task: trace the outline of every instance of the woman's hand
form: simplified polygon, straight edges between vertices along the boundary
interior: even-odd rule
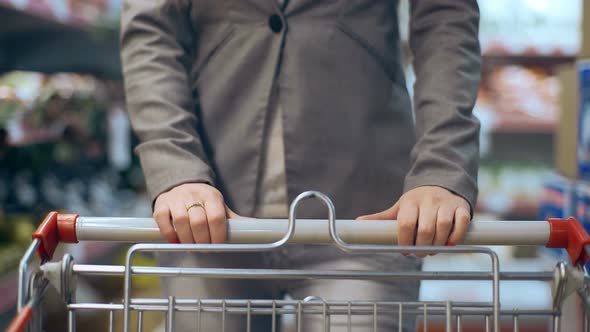
[[[416,246],[435,246],[454,245],[459,243],[463,240],[471,218],[469,203],[464,199],[441,187],[433,186],[421,186],[407,192],[391,208],[375,214],[362,216],[356,219],[363,220],[398,220],[399,224],[398,237],[398,245],[414,245],[414,237]],[[416,254],[420,257],[424,257],[428,254]]]
[[[201,244],[210,243],[224,243],[226,239],[227,225],[227,218],[241,218],[225,205],[222,194],[215,188],[209,185],[200,183],[186,183],[178,186],[158,196],[155,202],[153,216],[157,223],[164,238],[171,243],[197,243]]]

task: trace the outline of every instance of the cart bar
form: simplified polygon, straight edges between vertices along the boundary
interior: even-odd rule
[[[467,245],[531,245],[567,249],[573,264],[586,263],[590,257],[586,247],[590,245],[590,237],[575,218],[567,219],[550,219],[546,221],[473,221],[462,244]],[[164,242],[154,218],[126,218],[80,217],[74,214],[60,214],[51,211],[32,237],[42,242],[37,251],[42,260],[50,260],[59,242],[74,243],[81,241],[160,242]],[[270,243],[280,240],[288,230],[288,219],[228,219],[228,243],[236,244],[259,243]],[[362,221],[352,220],[337,220],[338,235],[346,242],[352,244],[397,244],[398,222],[389,220]],[[329,221],[324,219],[300,219],[296,221],[294,234],[290,242],[310,244],[333,243],[329,231]]]
[[[135,266],[131,268],[135,275],[164,276],[195,275],[202,278],[249,279],[304,279],[310,277],[329,279],[367,279],[376,280],[399,279],[424,280],[489,280],[493,277],[490,272],[464,271],[459,272],[451,271],[422,271],[414,272],[402,271],[393,273],[389,272],[373,272],[367,271],[323,270],[319,271],[309,270],[293,270],[283,269],[279,270],[259,269],[232,269],[224,268],[220,269],[210,268],[205,269],[195,268],[159,267]],[[125,265],[106,265],[74,264],[72,270],[75,275],[94,276],[124,276],[125,270]],[[554,277],[554,272],[537,271],[539,272],[500,272],[499,276],[502,281],[552,281]]]
[[[471,223],[470,228],[463,243],[467,245],[529,245],[544,246],[550,241],[550,225],[545,221],[476,221]],[[76,235],[78,240],[85,241],[157,242],[164,242],[157,225],[152,218],[115,218],[79,217],[76,226]],[[288,219],[229,219],[228,224],[228,231],[227,242],[235,244],[260,243],[270,243],[281,239],[287,231]],[[388,244],[397,244],[398,225],[397,221],[383,220],[368,221],[346,220],[337,220],[338,233],[346,243],[363,244]],[[310,244],[319,244],[334,243],[328,231],[329,223],[327,219],[300,219],[296,221],[294,236],[289,243]]]

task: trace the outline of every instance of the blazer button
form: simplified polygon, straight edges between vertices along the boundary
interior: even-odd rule
[[[269,18],[268,23],[271,30],[275,33],[279,33],[281,32],[283,28],[283,24],[282,20],[280,16],[276,14],[269,16]]]

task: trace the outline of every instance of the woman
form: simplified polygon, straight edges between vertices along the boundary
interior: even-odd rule
[[[238,0],[126,0],[122,21],[122,56],[129,115],[141,143],[137,148],[150,194],[154,201],[154,216],[167,241],[186,243],[221,243],[225,241],[226,217],[244,216],[285,218],[289,201],[304,190],[317,189],[334,199],[338,218],[399,219],[400,225],[399,243],[403,245],[440,245],[460,243],[468,226],[477,193],[478,135],[479,125],[472,112],[479,81],[478,7],[476,1],[428,0],[411,1],[410,43],[417,77],[414,98],[415,127],[401,63],[396,1]],[[178,296],[206,298],[271,298],[286,290],[297,300],[311,294],[330,299],[416,300],[418,283],[409,284],[332,281],[307,281],[294,284],[260,284],[237,281],[186,280],[167,284],[166,293]],[[165,259],[168,264],[188,266],[324,268],[356,268],[376,270],[418,269],[419,261],[394,255],[342,256],[336,249],[322,250],[307,246],[271,254],[214,254]],[[324,217],[327,211],[319,204],[305,204],[301,217]],[[225,325],[227,331],[242,330],[245,322],[235,317]],[[177,322],[182,331],[192,326],[193,316]],[[216,315],[206,322],[207,330],[214,330]],[[261,320],[253,331],[268,328],[268,321]],[[387,331],[396,326],[394,320],[382,324]],[[309,325],[305,330],[314,330],[318,325]]]

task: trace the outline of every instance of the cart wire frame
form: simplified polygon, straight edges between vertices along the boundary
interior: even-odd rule
[[[245,330],[250,332],[253,315],[266,315],[271,317],[271,331],[277,331],[281,315],[293,315],[297,331],[302,331],[303,321],[312,317],[321,319],[323,331],[330,331],[334,317],[342,318],[347,331],[354,331],[353,318],[364,316],[372,321],[369,329],[379,331],[379,317],[396,317],[401,332],[405,320],[421,318],[421,329],[428,332],[429,316],[443,318],[446,331],[462,331],[466,318],[481,317],[486,331],[500,332],[501,318],[510,317],[513,331],[518,331],[521,317],[542,316],[551,320],[552,331],[559,332],[561,324],[561,306],[570,293],[577,293],[580,298],[583,311],[582,326],[584,332],[589,332],[590,280],[582,267],[590,256],[590,237],[575,219],[556,219],[529,223],[527,228],[507,234],[496,229],[502,224],[515,228],[516,222],[480,223],[472,221],[465,243],[480,245],[513,244],[543,245],[547,247],[568,249],[573,266],[560,261],[552,272],[500,272],[498,256],[491,248],[471,245],[418,247],[392,245],[391,239],[397,240],[397,227],[394,221],[354,222],[336,221],[334,204],[322,192],[308,191],[299,195],[291,204],[285,231],[279,227],[271,237],[274,241],[262,243],[260,239],[269,240],[268,231],[257,238],[231,236],[231,229],[238,235],[239,225],[255,224],[254,219],[241,224],[237,221],[228,220],[228,237],[230,244],[185,244],[141,243],[132,245],[127,252],[124,265],[101,265],[77,264],[71,255],[65,254],[60,261],[50,262],[56,247],[60,242],[76,243],[80,240],[153,240],[160,235],[154,221],[138,218],[90,218],[85,228],[82,217],[75,215],[49,214],[33,235],[33,240],[19,264],[18,312],[7,332],[42,331],[42,298],[49,286],[55,287],[66,305],[68,316],[68,331],[76,331],[76,311],[101,311],[109,314],[109,331],[114,331],[116,313],[123,313],[123,331],[130,331],[132,312],[137,318],[136,331],[144,331],[143,317],[149,312],[159,312],[165,315],[166,331],[174,331],[175,316],[180,312],[194,313],[197,331],[205,330],[201,325],[202,314],[218,314],[223,332],[228,317],[236,315],[246,316]],[[334,301],[313,296],[298,300],[210,299],[150,298],[135,298],[131,296],[133,276],[214,278],[223,279],[337,279],[389,281],[398,280],[489,280],[492,285],[491,301],[466,302],[450,301],[374,301],[370,300]],[[259,252],[276,250],[288,243],[304,243],[330,242],[346,253],[426,253],[475,254],[487,256],[490,261],[490,271],[398,271],[392,272],[370,271],[270,269],[151,267],[133,265],[133,258],[139,253],[172,252],[182,254],[189,252]],[[500,305],[500,280],[537,281],[552,282],[552,309],[522,310],[517,308],[503,309]],[[123,276],[124,295],[122,303],[77,303],[75,297],[76,279],[83,276]],[[327,222],[297,220],[296,214],[300,201],[315,197],[327,206],[329,238],[316,235]],[[368,244],[376,238],[376,233],[391,244]],[[376,226],[374,233],[357,236],[372,225]],[[35,251],[41,259],[40,266],[33,266]],[[269,227],[279,223],[274,220],[261,225]],[[526,241],[523,235],[535,233],[534,229],[539,230]],[[490,238],[490,229],[498,233]],[[110,236],[96,237],[101,232]],[[313,228],[306,232],[304,226]],[[338,231],[341,226],[346,232]]]

